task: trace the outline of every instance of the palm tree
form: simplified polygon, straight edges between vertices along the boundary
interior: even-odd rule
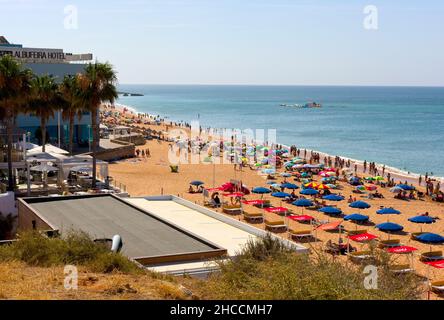
[[[75,117],[77,116],[79,120],[81,119],[83,112],[81,105],[78,100],[78,90],[77,81],[74,76],[66,76],[60,86],[60,91],[65,102],[63,108],[62,115],[63,119],[69,121],[69,152],[71,156],[73,153],[73,147],[74,125]]]
[[[60,109],[63,103],[57,84],[52,76],[44,75],[45,76],[36,77],[32,80],[31,89],[32,94],[29,111],[31,112],[40,118],[40,124],[42,135],[42,152],[46,152],[46,126],[49,119],[54,117],[55,110]]]
[[[79,101],[83,107],[91,112],[91,122],[93,133],[93,141],[92,145],[93,159],[93,173],[92,188],[94,189],[96,185],[97,167],[96,162],[97,150],[99,138],[99,130],[98,126],[99,118],[99,110],[102,103],[106,102],[113,103],[117,97],[117,93],[116,84],[117,80],[116,73],[113,68],[109,63],[96,63],[86,65],[85,73],[77,76],[77,78],[79,89]]]
[[[32,74],[30,70],[21,68],[23,67],[12,57],[8,55],[6,55],[0,58],[0,112],[7,131],[7,135],[8,173],[8,191],[14,191],[15,185],[15,179],[13,175],[12,159],[13,139],[13,135],[16,116],[26,104],[29,97]]]

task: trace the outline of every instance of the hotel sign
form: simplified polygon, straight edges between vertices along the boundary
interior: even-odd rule
[[[42,49],[24,48],[1,46],[0,44],[0,57],[6,55],[10,55],[18,60],[25,62],[45,62],[49,63],[54,62],[63,62],[65,59],[65,53],[60,49]]]

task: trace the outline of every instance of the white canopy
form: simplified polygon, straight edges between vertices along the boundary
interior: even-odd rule
[[[30,150],[40,147],[36,144],[35,144],[28,142],[20,141],[18,144],[23,149]]]
[[[50,144],[48,144],[47,143],[45,152],[59,154],[64,155],[68,155],[69,153],[68,151],[61,149]],[[31,155],[35,153],[42,153],[42,146],[39,146],[32,149],[27,152],[27,155]]]
[[[27,155],[27,161],[30,162],[36,161],[38,162],[49,161],[53,162],[62,161],[69,158],[66,156],[61,154],[49,152],[44,153],[40,151],[41,152],[36,152]]]
[[[59,169],[50,165],[46,163],[47,164],[43,164],[33,167],[29,168],[33,171],[46,172],[55,171],[59,171]]]

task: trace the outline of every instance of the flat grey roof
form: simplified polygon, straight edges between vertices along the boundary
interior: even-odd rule
[[[132,258],[180,254],[192,252],[206,252],[218,249],[210,243],[155,217],[111,196],[94,197],[59,199],[25,199],[26,203],[43,218],[62,233],[71,230],[81,230],[96,238],[111,238],[118,233],[123,241],[122,253]]]

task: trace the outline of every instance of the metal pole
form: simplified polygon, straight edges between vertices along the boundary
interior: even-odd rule
[[[26,134],[23,134],[24,150],[24,159],[27,171],[26,176],[27,174],[27,196],[29,197],[31,194],[30,174],[30,167],[27,161],[27,148],[26,144],[27,144]],[[30,137],[29,133],[28,134]]]
[[[89,152],[91,152],[91,125],[88,125],[88,140],[89,148]]]
[[[61,148],[61,126],[60,109],[58,112],[58,148]]]

